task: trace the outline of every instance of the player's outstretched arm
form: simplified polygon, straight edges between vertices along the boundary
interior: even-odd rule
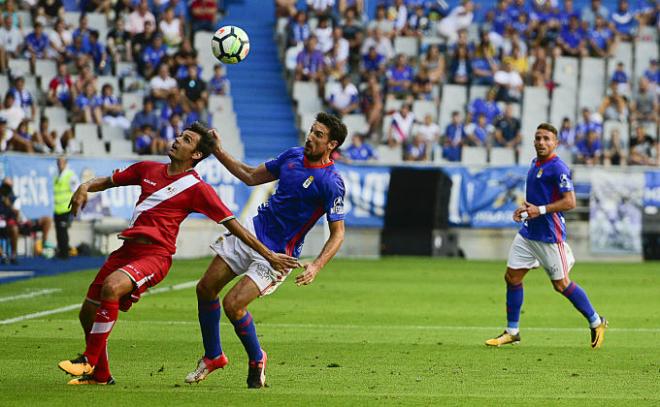
[[[243,182],[250,186],[258,185],[270,182],[276,179],[266,168],[264,164],[254,167],[248,165],[238,160],[222,148],[219,132],[215,129],[210,130],[217,142],[217,146],[213,153],[214,157],[234,175]]]
[[[87,202],[87,192],[100,192],[115,186],[111,177],[97,177],[80,185],[74,193],[70,201],[69,206],[73,215],[76,216],[80,210],[84,208]]]
[[[283,254],[273,252],[260,242],[255,236],[242,226],[239,221],[235,219],[230,220],[225,222],[224,225],[229,231],[265,258],[275,270],[281,273],[285,273],[290,269],[299,268],[301,266],[296,258]]]
[[[576,200],[574,191],[568,191],[563,193],[562,198],[549,204],[545,205],[545,213],[562,212],[568,211],[574,209],[576,206]],[[542,210],[538,206],[525,202],[526,210],[530,219],[536,218],[542,214],[541,212]]]
[[[330,236],[320,253],[312,263],[304,264],[303,266],[305,271],[297,276],[296,277],[296,285],[307,285],[313,282],[316,276],[320,271],[335,255],[343,243],[345,231],[344,220],[329,223],[330,232]]]

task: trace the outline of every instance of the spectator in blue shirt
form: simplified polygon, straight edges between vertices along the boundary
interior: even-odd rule
[[[36,110],[35,105],[32,94],[25,87],[25,78],[21,75],[14,78],[14,85],[9,91],[9,93],[13,93],[15,100],[14,105],[19,107],[23,109],[26,118],[28,118],[32,121],[34,121],[36,117]]]
[[[160,132],[160,137],[168,148],[174,142],[176,137],[183,132],[184,129],[180,114],[175,112],[171,116],[165,126],[164,125]]]
[[[500,35],[504,35],[506,28],[511,22],[511,15],[507,12],[508,0],[498,0],[496,5],[493,10],[494,14],[493,25],[492,30]]]
[[[562,121],[562,125],[558,132],[558,137],[560,145],[565,147],[573,153],[577,152],[576,151],[576,140],[577,136],[576,129],[572,126],[570,118],[564,117]]]
[[[155,140],[154,133],[154,129],[148,124],[143,124],[140,128],[134,140],[134,151],[139,155],[153,155],[158,153],[158,146]]]
[[[564,4],[563,8],[559,13],[559,19],[562,30],[568,28],[570,17],[575,16],[579,21],[580,13],[575,11],[574,6],[573,0],[564,0]]]
[[[355,133],[352,138],[352,142],[350,146],[343,151],[343,156],[346,160],[351,161],[363,161],[376,160],[377,158],[376,154],[371,145],[370,145],[364,141],[365,137],[362,133]]]
[[[577,163],[579,164],[592,165],[601,164],[602,148],[599,134],[594,130],[588,131],[587,137],[581,140],[577,144]]]
[[[386,60],[384,56],[378,53],[376,48],[377,47],[373,46],[369,48],[369,52],[362,57],[362,63],[360,68],[360,72],[363,78],[367,78],[372,73],[374,73],[380,77],[385,71],[385,64]]]
[[[146,77],[150,77],[156,70],[167,53],[167,46],[163,42],[162,36],[156,35],[153,39],[151,44],[146,46],[142,54],[142,58],[144,65],[144,72]]]
[[[583,122],[578,124],[576,128],[576,131],[578,139],[584,139],[590,131],[594,131],[600,136],[602,133],[602,126],[600,122],[595,121],[589,108],[583,108],[582,111]]]
[[[618,92],[622,94],[628,94],[630,90],[629,79],[627,73],[625,72],[625,68],[623,62],[618,62],[611,78],[611,82],[615,83],[617,88]]]
[[[612,45],[614,42],[614,35],[607,25],[605,19],[601,16],[597,14],[595,25],[589,34],[589,43],[592,56],[601,57],[603,58],[611,56]]]
[[[325,81],[324,68],[325,68],[324,57],[322,53],[317,48],[318,40],[315,35],[311,35],[308,39],[304,48],[297,56],[296,72],[295,74],[296,80],[305,81],[315,81],[320,84]]]
[[[86,50],[88,50],[90,45],[89,36],[90,38],[90,30],[88,24],[88,18],[86,14],[82,13],[79,18],[79,26],[73,31],[72,36],[73,40],[79,37],[83,38],[82,39],[82,47]]]
[[[636,16],[630,11],[628,0],[619,0],[616,11],[611,15],[611,19],[614,25],[614,28],[617,34],[625,41],[633,41],[637,34],[639,23]]]
[[[304,42],[308,39],[311,34],[311,29],[308,23],[306,14],[304,10],[299,10],[296,15],[294,19],[289,23],[287,41],[288,47],[292,47]]]
[[[473,123],[470,128],[466,130],[465,144],[471,146],[486,146],[488,142],[489,134],[489,126],[486,120],[486,116],[483,114],[479,114],[477,117],[476,123]]]
[[[132,121],[130,131],[131,129],[131,133],[134,137],[140,132],[144,125],[149,125],[153,129],[159,129],[159,119],[158,115],[154,111],[154,101],[150,98],[145,98],[143,102],[143,110],[136,113]]]
[[[79,123],[89,123],[102,124],[102,118],[100,106],[102,104],[92,83],[87,83],[84,88],[84,92],[77,97],[75,101],[74,113],[75,121]]]
[[[472,115],[473,122],[477,122],[479,115],[484,115],[487,124],[492,124],[495,118],[499,116],[501,112],[496,103],[495,98],[497,93],[495,89],[490,89],[486,95],[486,99],[478,98],[473,101],[468,107],[468,112]]]
[[[463,125],[459,111],[453,111],[451,117],[451,122],[447,127],[443,138],[442,147],[443,151],[442,153],[443,157],[449,161],[457,162],[461,160],[461,150],[465,134]]]
[[[510,6],[508,7],[507,12],[511,21],[516,21],[520,15],[525,15],[529,13],[525,4],[525,0],[514,0]]]
[[[214,72],[213,77],[209,80],[208,87],[209,93],[212,95],[226,95],[230,92],[228,91],[229,81],[225,74],[224,76],[223,68],[221,64],[216,64],[214,67]]]
[[[472,77],[472,66],[469,59],[469,54],[467,46],[464,45],[456,47],[449,70],[451,83],[458,84],[467,85],[470,81]]]
[[[81,36],[77,36],[73,41],[73,43],[66,47],[66,61],[74,63],[76,67],[82,69],[82,67],[90,63],[92,58],[90,52],[89,47],[83,47],[83,41]]]
[[[498,68],[498,64],[494,57],[494,49],[488,40],[483,36],[482,40],[477,48],[475,55],[471,60],[472,80],[472,84],[481,85],[492,85],[494,82],[494,73]]]
[[[43,30],[43,24],[37,21],[34,27],[34,32],[30,33],[25,39],[26,50],[25,53],[25,57],[29,59],[32,67],[34,66],[36,59],[44,59],[48,57],[49,45],[49,41],[48,37]]]
[[[91,30],[89,37],[89,41],[90,53],[94,63],[95,71],[98,75],[108,75],[111,71],[111,66],[105,46],[99,42],[99,32],[95,30]]]
[[[389,68],[386,74],[388,82],[387,83],[388,87],[387,88],[388,94],[400,99],[409,96],[414,73],[412,67],[407,64],[406,56],[402,54],[397,54],[394,65]]]
[[[169,122],[171,116],[177,114],[182,118],[184,114],[184,109],[178,94],[169,94],[166,99],[166,103],[164,105],[160,110],[160,125],[156,129],[161,127],[165,125]]]
[[[577,57],[582,57],[587,56],[586,42],[583,34],[580,30],[578,16],[572,15],[569,19],[568,27],[562,29],[558,39],[558,43],[563,55]]]
[[[660,70],[658,70],[658,62],[656,58],[650,61],[649,68],[644,71],[643,76],[654,86],[658,86],[660,83]]]

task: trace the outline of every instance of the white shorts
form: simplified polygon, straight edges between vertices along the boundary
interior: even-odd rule
[[[258,253],[232,234],[226,234],[220,236],[214,244],[210,245],[211,249],[227,263],[233,272],[238,276],[245,275],[255,282],[260,291],[260,295],[264,296],[274,292],[285,279],[291,271],[291,269],[287,270],[286,274],[282,275],[275,271],[267,260]],[[244,226],[253,234],[255,234],[252,219]]]
[[[548,243],[526,239],[517,233],[511,245],[507,265],[510,269],[532,269],[542,265],[551,280],[562,280],[567,276],[575,262],[570,246],[566,242]]]

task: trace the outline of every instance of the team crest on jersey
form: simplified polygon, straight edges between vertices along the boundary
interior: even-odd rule
[[[537,173],[536,177],[539,178],[541,177],[543,173],[543,169],[541,167]]]
[[[314,178],[313,176],[309,176],[304,182],[303,184],[303,188],[307,189],[311,184],[313,182]]]
[[[342,215],[344,214],[344,210],[343,197],[338,197],[334,199],[333,206],[330,210],[330,213],[333,214]]]
[[[176,190],[173,186],[169,186],[166,188],[166,192],[169,194],[173,194]]]

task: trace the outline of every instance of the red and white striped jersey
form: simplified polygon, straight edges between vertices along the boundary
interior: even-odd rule
[[[211,186],[203,181],[196,171],[192,170],[172,176],[167,174],[168,164],[144,161],[136,163],[123,170],[117,170],[112,175],[112,181],[116,186],[133,185],[140,185],[141,193],[128,227],[120,233],[119,238],[128,239],[142,236],[165,248],[170,254],[174,254],[176,250],[176,240],[181,222],[192,212],[202,213],[219,224],[234,218],[232,213],[221,200]]]

